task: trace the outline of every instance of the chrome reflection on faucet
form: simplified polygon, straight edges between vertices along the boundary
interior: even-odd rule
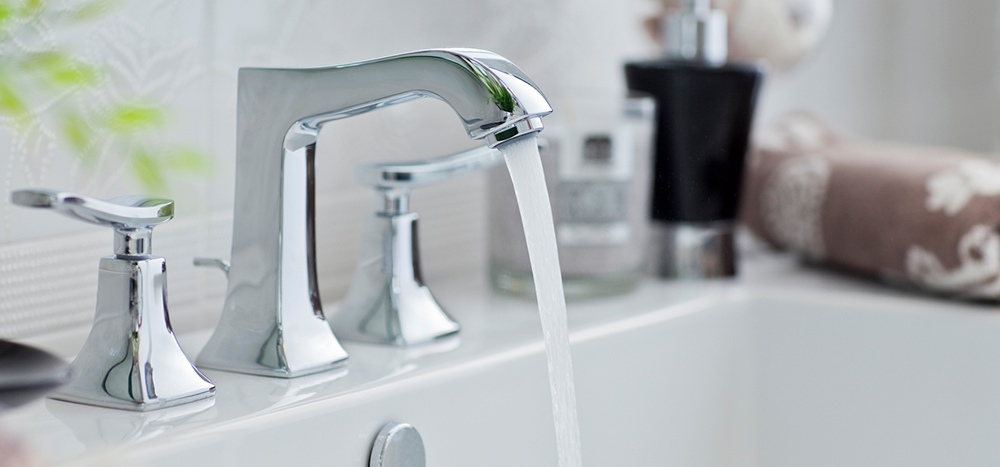
[[[76,379],[50,394],[55,399],[106,407],[142,411],[164,408],[207,399],[215,395],[215,387],[186,357],[171,329],[166,302],[166,259],[151,255],[152,228],[173,218],[174,205],[172,200],[132,197],[126,197],[103,201],[76,194],[42,189],[16,190],[12,195],[12,203],[22,206],[51,209],[75,219],[114,228],[114,255],[101,257],[95,320],[90,335],[72,365]]]
[[[542,129],[541,118],[552,110],[537,86],[511,62],[491,52],[468,49],[451,49],[414,52],[342,66],[307,69],[277,69],[243,68],[239,75],[237,137],[236,187],[232,250],[226,301],[218,327],[196,361],[201,367],[280,377],[293,377],[325,370],[341,364],[347,356],[326,322],[320,302],[316,275],[315,244],[314,156],[318,134],[324,123],[424,97],[435,97],[451,105],[472,139],[484,139],[489,147]]]

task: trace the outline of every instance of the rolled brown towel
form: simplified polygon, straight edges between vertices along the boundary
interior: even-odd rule
[[[1000,299],[1000,164],[987,156],[949,149],[864,142],[845,137],[813,117],[795,113],[757,135],[747,162],[740,220],[755,233],[778,247],[790,249],[808,258],[898,283],[905,282],[937,292],[972,298]]]

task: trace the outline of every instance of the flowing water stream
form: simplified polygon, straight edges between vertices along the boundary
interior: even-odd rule
[[[513,183],[525,234],[541,320],[546,352],[559,463],[559,467],[581,467],[582,463],[573,370],[570,349],[564,293],[551,208],[535,136],[518,138],[497,148],[503,153]]]

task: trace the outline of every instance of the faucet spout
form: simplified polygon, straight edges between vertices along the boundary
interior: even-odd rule
[[[323,315],[316,277],[315,249],[314,158],[319,129],[327,122],[424,97],[441,99],[452,107],[471,139],[482,139],[492,148],[516,137],[542,130],[541,117],[552,111],[543,94],[525,73],[503,57],[486,51],[470,49],[441,49],[407,53],[364,62],[324,68],[290,69],[242,68],[239,74],[237,128],[236,180],[232,250],[226,299],[219,326],[197,359],[199,367],[291,378],[324,370],[339,365],[348,356],[333,335]]]

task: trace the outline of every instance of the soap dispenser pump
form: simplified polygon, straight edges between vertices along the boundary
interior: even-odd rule
[[[742,182],[744,164],[757,92],[764,75],[756,65],[727,62],[727,21],[725,13],[711,8],[709,0],[684,0],[682,7],[662,21],[665,59],[630,62],[625,65],[626,82],[630,91],[650,95],[657,101],[657,114],[651,204],[651,213],[659,255],[656,261],[659,275],[666,277],[723,277],[737,274],[733,234]]]

